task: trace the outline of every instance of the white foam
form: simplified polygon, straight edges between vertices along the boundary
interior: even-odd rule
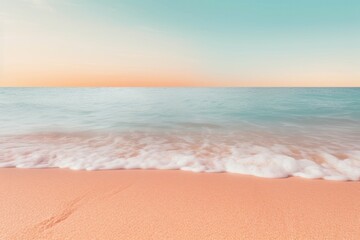
[[[329,150],[321,145],[308,148],[301,146],[296,146],[297,154],[292,153],[294,146],[278,142],[265,144],[244,141],[233,137],[179,135],[180,136],[164,136],[134,133],[132,134],[108,135],[76,135],[56,134],[38,135],[4,136],[0,137],[0,167],[35,168],[66,168],[77,170],[130,169],[176,169],[197,172],[230,172],[268,178],[282,178],[292,176],[307,178],[319,178],[329,180],[349,180],[356,181],[360,180],[360,151],[340,147],[345,159],[336,158],[335,150]],[[318,159],[308,156],[317,155]]]

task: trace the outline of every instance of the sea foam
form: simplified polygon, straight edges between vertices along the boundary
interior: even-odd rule
[[[226,172],[244,174],[268,178],[282,178],[292,176],[307,178],[318,178],[330,180],[351,180],[356,181],[360,180],[360,151],[352,151],[343,146],[338,149],[320,145],[314,145],[310,148],[278,141],[277,143],[256,141],[252,137],[251,141],[244,140],[244,136],[238,138],[234,135],[213,135],[180,134],[176,135],[140,133],[106,134],[90,134],[86,133],[74,134],[53,133],[49,134],[5,136],[0,138],[0,167],[35,168],[67,168],[75,170],[135,169],[174,169],[197,172]]]

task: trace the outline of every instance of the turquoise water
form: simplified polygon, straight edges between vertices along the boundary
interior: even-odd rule
[[[280,177],[293,176],[345,180],[359,180],[360,173],[360,88],[0,88],[0,167],[63,167],[75,169],[152,168],[180,169],[204,172],[235,172],[266,177]]]

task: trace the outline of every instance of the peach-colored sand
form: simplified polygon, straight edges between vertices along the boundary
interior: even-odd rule
[[[70,239],[83,240],[104,239],[226,239],[360,239],[360,182],[335,182],[320,180],[307,180],[295,178],[281,179],[266,179],[228,174],[193,173],[177,171],[138,170],[98,171],[91,172],[54,169],[0,169],[0,240],[15,239],[54,239],[65,240]]]

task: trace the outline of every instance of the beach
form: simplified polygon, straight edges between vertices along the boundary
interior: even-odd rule
[[[357,239],[360,234],[360,184],[356,182],[344,182],[320,180],[308,180],[294,177],[281,179],[269,179],[226,173],[196,173],[172,170],[120,170],[98,171],[75,171],[64,169],[31,169],[1,168],[0,173],[0,239],[122,239]]]
[[[247,0],[229,1],[136,1],[4,0],[0,7],[0,240],[360,240],[360,5],[360,1],[253,1]]]

